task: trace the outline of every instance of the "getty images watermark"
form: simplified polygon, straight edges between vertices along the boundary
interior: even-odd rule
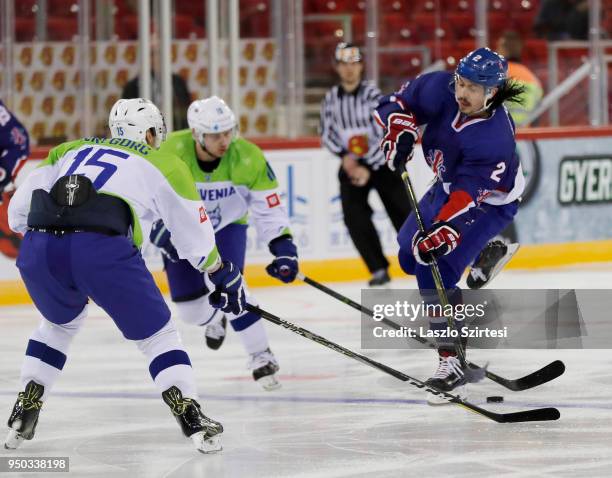
[[[564,290],[548,289],[468,290],[454,291],[449,304],[442,305],[438,299],[437,291],[402,290],[363,289],[361,296],[361,303],[365,310],[361,315],[361,346],[365,349],[398,349],[431,347],[442,342],[469,341],[469,348],[494,349],[509,349],[592,348],[609,349],[612,345],[612,329],[609,325],[609,312],[612,308],[612,293],[608,290]]]
[[[386,326],[374,326],[372,330],[373,336],[377,338],[410,338],[419,337],[435,339],[444,338],[480,338],[484,337],[501,338],[508,338],[508,327],[496,328],[474,326],[473,328],[467,324],[476,319],[485,319],[487,302],[475,304],[435,304],[422,302],[416,303],[406,300],[397,300],[393,303],[379,303],[372,306],[372,320],[379,322],[395,320],[415,322],[420,318],[426,317],[434,320],[438,323],[445,323],[450,319],[455,321],[452,326],[431,328],[429,324],[425,325],[400,326],[392,329]]]

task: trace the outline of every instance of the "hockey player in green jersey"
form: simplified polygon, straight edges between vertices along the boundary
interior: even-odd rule
[[[172,133],[162,147],[162,151],[178,155],[190,169],[212,225],[221,256],[237,265],[242,270],[245,262],[247,217],[251,214],[260,240],[268,244],[274,259],[267,267],[268,273],[286,283],[294,281],[298,271],[297,250],[290,233],[288,216],[281,202],[276,177],[259,148],[236,134],[237,126],[235,115],[222,99],[214,96],[203,100],[196,100],[189,106],[187,116],[190,129]],[[267,391],[281,387],[275,375],[279,366],[269,347],[267,336],[260,316],[254,313],[225,314],[211,307],[207,297],[212,290],[206,278],[187,261],[178,259],[168,231],[161,222],[156,222],[151,231],[151,242],[162,249],[172,299],[175,303],[180,317],[188,323],[206,327],[206,342],[210,348],[218,349],[224,339],[227,319],[238,334],[244,347],[250,358],[249,366],[256,381]]]
[[[228,313],[240,314],[247,305],[239,267],[225,260],[221,261],[212,227],[188,169],[177,157],[157,150],[166,135],[164,120],[157,107],[150,101],[138,98],[118,101],[110,111],[109,122],[112,138],[87,138],[58,145],[19,187],[9,204],[9,222],[11,229],[24,235],[17,265],[33,302],[44,318],[29,339],[21,371],[22,390],[8,419],[9,432],[4,448],[13,449],[33,438],[40,411],[67,360],[69,346],[86,319],[89,299],[105,310],[126,338],[135,344],[148,360],[150,374],[164,401],[170,407],[184,434],[191,439],[197,450],[206,453],[221,450],[220,436],[223,426],[202,414],[190,359],[183,347],[169,309],[137,249],[142,241],[142,230],[148,231],[154,218],[162,218],[173,233],[178,254],[207,276],[216,288],[210,302]]]

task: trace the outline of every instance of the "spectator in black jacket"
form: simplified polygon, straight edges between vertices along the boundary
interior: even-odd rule
[[[588,0],[544,0],[536,17],[534,25],[534,30],[537,35],[550,41],[576,39],[577,40],[585,40],[588,38],[589,20],[589,9]]]
[[[191,101],[191,96],[187,85],[184,79],[180,76],[173,73],[172,78],[173,108],[173,130],[179,130],[188,128],[186,113]],[[159,51],[157,38],[154,35],[151,40],[151,98],[147,98],[156,104],[161,104],[161,82],[158,77],[157,73],[160,70],[158,50]],[[125,85],[122,92],[121,98],[128,99],[141,97],[139,90],[139,77],[138,75],[129,81]]]

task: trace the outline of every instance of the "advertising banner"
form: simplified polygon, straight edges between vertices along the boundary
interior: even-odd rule
[[[531,141],[519,141],[517,147],[527,181],[520,209],[513,225],[504,235],[523,244],[558,243],[612,239],[612,221],[608,220],[612,198],[612,136],[594,138],[546,139]],[[339,159],[322,148],[303,149],[278,149],[263,151],[278,179],[284,205],[288,212],[301,260],[317,260],[358,257],[344,224],[339,194],[338,170]],[[11,194],[5,193],[0,208],[0,280],[19,278],[13,262],[18,252],[20,238],[9,230],[6,220],[7,208]],[[374,190],[370,195],[373,216],[385,253],[390,256],[397,252],[396,234],[377,194]],[[409,171],[418,197],[422,196],[433,180],[433,175],[425,163],[421,149],[417,148],[414,159],[409,163]],[[267,246],[257,238],[255,228],[251,226],[248,233],[247,264],[265,264],[271,258]],[[145,242],[142,252],[152,270],[162,269],[158,250]],[[18,184],[38,162],[29,160],[18,178]]]

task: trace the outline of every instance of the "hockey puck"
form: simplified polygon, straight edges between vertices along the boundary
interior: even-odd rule
[[[490,396],[486,399],[488,403],[494,403],[503,402],[504,398],[501,396]]]

